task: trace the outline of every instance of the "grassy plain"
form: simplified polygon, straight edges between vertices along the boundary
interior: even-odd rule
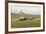
[[[30,19],[31,17],[32,19],[32,17],[36,19],[28,20],[24,20],[20,21],[22,20],[18,20],[16,19],[22,16],[20,15],[19,15],[11,13],[11,28],[21,28],[32,27],[40,27],[40,15],[21,15],[23,16]]]

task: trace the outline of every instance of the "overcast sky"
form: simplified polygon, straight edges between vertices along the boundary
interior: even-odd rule
[[[41,7],[39,6],[27,6],[15,5],[11,5],[10,7],[10,11],[13,13],[20,13],[21,9],[25,14],[31,14],[40,15]]]

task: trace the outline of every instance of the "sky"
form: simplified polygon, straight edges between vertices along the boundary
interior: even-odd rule
[[[16,5],[10,5],[10,11],[13,13],[20,13],[20,11],[23,11],[23,13],[28,14],[40,15],[41,7],[39,6],[28,6]]]

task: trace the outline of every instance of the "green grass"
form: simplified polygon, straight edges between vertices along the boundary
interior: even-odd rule
[[[40,27],[40,17],[35,16],[37,15],[33,16],[34,17],[38,17],[36,18],[32,20],[26,20],[20,21],[22,20],[15,20],[21,16],[12,16],[11,19],[11,28],[21,28],[32,27]],[[31,18],[32,16],[26,16],[27,18]]]

